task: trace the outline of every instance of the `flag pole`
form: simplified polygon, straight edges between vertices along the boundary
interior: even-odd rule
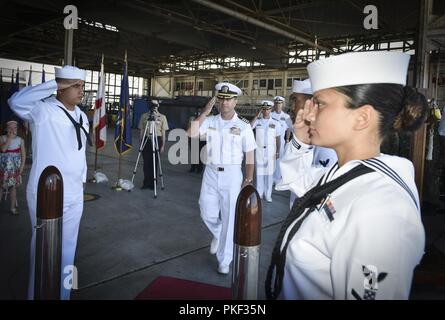
[[[97,170],[98,149],[97,144],[97,137],[98,131],[97,133],[97,128],[93,129],[95,130],[95,155],[94,170],[95,174]],[[102,54],[101,65],[101,76],[105,76],[102,73],[104,65],[104,54]],[[101,114],[102,107],[100,105],[99,110],[99,123],[101,118],[102,117]],[[99,79],[99,83],[101,82]],[[101,98],[104,99],[105,97]],[[97,99],[97,94],[96,97]],[[97,109],[97,106],[96,107]]]
[[[126,106],[126,96],[124,102],[125,106],[124,111],[125,109],[125,112],[122,117],[121,122],[120,146],[119,161],[118,178],[118,182],[121,175],[121,155],[123,147],[123,134],[126,118],[127,117],[126,110],[128,106]],[[128,81],[127,74],[128,76],[128,71],[127,52],[125,49],[125,56],[124,60],[125,64],[125,74],[124,76],[126,81]]]
[[[120,186],[119,181],[121,174],[121,157],[123,146],[123,131],[126,119],[126,113],[122,112],[122,110],[121,109],[120,138],[120,146],[118,154],[118,174],[116,183],[114,187],[112,188],[116,191],[121,191],[122,187]],[[125,49],[125,55],[124,59],[125,65],[125,72],[123,75],[123,79],[124,81],[127,73],[127,69],[128,68],[127,61],[127,52]],[[122,92],[123,89],[121,85],[121,94],[126,94]],[[125,105],[127,101],[123,101],[124,106]],[[123,100],[127,100],[125,98],[125,96]],[[124,84],[123,81],[120,83]],[[126,109],[125,107],[124,110]]]

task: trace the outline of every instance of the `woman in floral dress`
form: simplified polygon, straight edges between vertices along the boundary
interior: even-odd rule
[[[22,182],[21,176],[24,168],[26,156],[24,140],[17,135],[17,121],[12,120],[7,122],[6,133],[8,134],[0,136],[0,198],[1,200],[3,190],[10,190],[10,208],[12,214],[18,214],[16,206],[17,204],[17,188]]]

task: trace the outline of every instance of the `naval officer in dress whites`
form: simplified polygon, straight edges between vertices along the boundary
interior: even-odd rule
[[[87,169],[85,150],[87,141],[91,146],[88,118],[77,105],[81,102],[84,92],[85,71],[72,66],[66,66],[55,70],[56,79],[34,86],[29,86],[14,94],[8,101],[11,108],[19,117],[30,123],[31,132],[33,137],[32,144],[33,161],[27,188],[27,199],[31,221],[32,233],[28,298],[33,299],[34,293],[35,236],[37,191],[39,177],[44,169],[48,166],[56,166],[61,173],[63,180],[63,221],[61,299],[70,299],[70,288],[64,286],[64,278],[70,274],[64,274],[64,267],[74,265],[74,260],[79,227],[83,209],[83,185],[86,181]],[[57,96],[52,95],[57,90]]]
[[[289,115],[283,111],[285,100],[282,96],[276,96],[274,99],[274,110],[271,114],[271,116],[274,120],[279,121],[281,125],[281,129],[280,148],[279,150],[280,156],[277,160],[277,163],[274,174],[274,183],[278,183],[281,178],[280,168],[279,163],[284,153],[285,141],[285,137],[289,135],[288,130],[290,130],[292,125]]]
[[[251,123],[252,129],[255,129],[257,146],[256,153],[255,168],[256,166],[256,187],[261,199],[265,198],[267,202],[272,202],[273,180],[273,175],[275,170],[276,162],[279,156],[280,145],[281,141],[281,124],[276,120],[271,118],[270,114],[274,105],[272,101],[264,100],[261,103],[261,109],[259,114],[252,119]],[[262,117],[259,117],[261,113]]]
[[[282,175],[294,177],[288,184],[288,188],[296,193],[299,197],[282,226],[274,248],[266,282],[266,294],[267,298],[296,299],[347,299],[368,300],[409,299],[414,269],[419,263],[424,253],[425,235],[420,214],[419,197],[415,182],[413,164],[404,158],[382,154],[380,150],[382,140],[392,131],[415,131],[424,123],[428,108],[425,97],[406,84],[410,57],[407,53],[391,52],[355,52],[332,57],[310,63],[307,68],[314,93],[313,99],[306,102],[304,109],[298,112],[294,126],[296,130],[294,137],[296,144],[289,144],[295,155],[293,163]],[[312,166],[313,144],[335,149],[338,157],[338,162],[326,168]]]
[[[233,239],[234,229],[235,209],[237,198],[242,187],[252,183],[254,171],[254,152],[256,144],[251,126],[249,121],[237,115],[235,108],[238,97],[242,91],[236,86],[226,82],[215,85],[217,95],[209,101],[202,113],[192,124],[188,135],[193,138],[199,135],[206,137],[207,160],[203,178],[199,202],[202,219],[213,236],[209,252],[216,255],[218,263],[218,272],[222,274],[228,274],[233,256],[233,250],[234,244]],[[217,99],[219,104],[219,114],[214,117],[209,115]],[[245,171],[246,175],[244,179],[241,167],[244,156],[246,160]]]

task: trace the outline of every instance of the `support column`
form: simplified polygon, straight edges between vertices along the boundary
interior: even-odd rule
[[[284,70],[283,74],[282,85],[282,93],[281,95],[286,98],[287,92],[287,82],[288,74],[288,70],[286,70],[288,69]]]
[[[175,92],[174,83],[175,79],[174,76],[171,76],[170,79],[170,84],[169,82],[170,88],[170,94],[171,98],[174,98],[175,97],[174,90]]]
[[[415,75],[416,87],[420,89],[427,95],[429,63],[429,56],[427,36],[428,22],[428,18],[431,11],[432,4],[432,0],[420,0],[420,14],[417,41]],[[415,171],[416,184],[419,191],[420,198],[422,201],[425,152],[426,144],[426,125],[424,124],[421,128],[414,133],[411,142],[411,159],[414,165]]]
[[[252,92],[253,88],[253,73],[251,72],[249,72],[248,77],[248,88],[249,102],[252,106],[253,102],[253,96]]]
[[[65,39],[64,58],[64,65],[72,65],[73,63],[73,41],[74,29],[70,28],[72,29],[66,29],[65,32]]]

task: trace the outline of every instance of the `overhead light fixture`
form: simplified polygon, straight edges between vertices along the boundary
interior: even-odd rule
[[[255,45],[252,45],[251,49],[254,50],[256,50],[257,49]]]

